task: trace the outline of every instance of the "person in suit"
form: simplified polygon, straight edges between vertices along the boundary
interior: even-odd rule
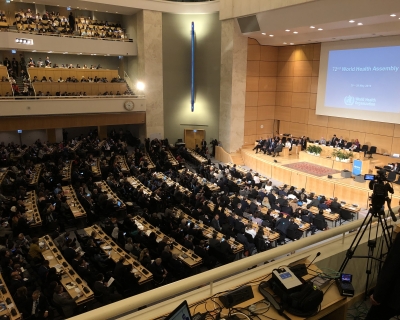
[[[124,279],[123,278],[125,272],[126,266],[124,265],[125,259],[124,257],[120,257],[119,261],[115,264],[115,267],[113,273],[114,278],[118,281],[122,283]]]
[[[44,282],[46,281],[47,274],[49,270],[49,261],[47,260],[43,260],[42,264],[38,269],[38,274],[43,283]]]
[[[103,296],[103,300],[106,304],[115,302],[122,299],[122,297],[119,293],[115,292],[115,288],[112,286],[107,286],[107,283],[104,282],[104,278],[103,274],[100,273],[96,276],[96,280],[93,285],[93,290],[96,296]]]
[[[288,218],[283,217],[283,216],[281,213],[279,214],[280,218],[276,223],[275,229],[279,232],[280,236],[279,240],[280,240],[281,244],[283,242],[286,236],[287,231],[290,222]]]
[[[66,318],[72,317],[75,313],[76,304],[75,301],[81,297],[83,293],[78,293],[76,297],[75,298],[71,298],[69,294],[65,292],[63,286],[59,285],[57,285],[54,291],[53,297],[53,301],[54,303],[62,308],[64,315],[65,319]]]
[[[334,134],[331,139],[329,145],[331,146],[335,146],[336,144],[337,139],[336,134]]]
[[[246,251],[248,251],[249,256],[251,255],[255,247],[254,243],[250,243],[245,235],[245,228],[242,228],[238,234],[237,235],[237,241],[243,244],[245,252]]]
[[[308,205],[307,203],[307,209],[312,208],[310,207],[314,207],[313,206],[318,208],[318,207],[320,203],[320,202],[318,198],[318,196],[314,195],[313,199],[312,200]]]
[[[164,267],[162,263],[162,259],[157,257],[151,265],[150,269],[153,275],[154,279],[154,280],[158,285],[165,284],[166,284],[166,280],[168,273],[168,272]]]
[[[339,213],[341,208],[341,204],[338,201],[337,197],[335,197],[331,203],[330,206],[330,210],[331,208],[332,213]]]
[[[207,147],[207,142],[203,139],[202,138],[201,144],[202,152],[204,152],[205,154]]]
[[[211,222],[211,225],[215,230],[219,232],[221,231],[221,227],[219,221],[219,216],[220,215],[216,214]]]
[[[282,152],[284,145],[283,145],[281,140],[279,140],[279,141],[276,145],[273,151],[273,157],[274,157],[280,152]]]
[[[178,258],[178,254],[174,253],[171,258],[169,262],[169,266],[171,270],[171,272],[174,276],[176,279],[180,280],[185,278],[188,276],[188,272],[183,262]]]
[[[318,229],[322,228],[323,232],[325,230],[327,230],[327,223],[323,214],[323,210],[320,210],[318,214],[314,217],[313,223]],[[317,226],[321,225],[320,226],[320,227]]]
[[[220,252],[224,257],[225,258],[224,260],[228,262],[232,262],[235,258],[235,254],[234,254],[230,244],[226,241],[226,236],[224,236],[221,240],[221,242],[219,248],[218,248]]]
[[[326,145],[326,139],[323,137],[321,137],[320,141],[319,139],[319,144],[324,145]]]
[[[258,142],[256,146],[256,147],[253,148],[253,151],[256,150],[256,154],[259,152],[257,151],[263,148],[264,141],[262,137],[259,138],[261,139],[256,142]]]
[[[45,296],[41,294],[40,290],[35,290],[32,294],[31,298],[28,300],[27,309],[31,311],[30,315],[32,315],[32,319],[44,320],[46,319],[47,320],[52,319],[52,315],[50,312],[50,306]]]
[[[400,281],[397,275],[400,268],[400,261],[399,257],[400,253],[400,236],[397,235],[389,251],[378,277],[376,285],[372,295],[370,297],[370,301],[372,305],[367,314],[365,320],[387,320],[397,315],[400,315],[400,292],[398,289],[400,285]]]

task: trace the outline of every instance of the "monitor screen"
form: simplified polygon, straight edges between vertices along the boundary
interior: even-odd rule
[[[184,300],[174,311],[167,316],[164,320],[192,320],[192,319],[188,305],[186,300]]]
[[[344,282],[351,283],[352,281],[352,275],[350,274],[343,274],[345,273],[341,274],[341,281]]]

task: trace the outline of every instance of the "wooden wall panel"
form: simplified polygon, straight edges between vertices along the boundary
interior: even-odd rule
[[[258,106],[274,106],[276,102],[276,92],[259,92],[258,95]]]
[[[392,149],[393,137],[391,136],[385,136],[368,133],[366,133],[365,139],[365,143],[363,144],[367,144],[370,146],[376,146],[377,148],[377,153],[390,153]]]
[[[86,127],[90,126],[107,125],[130,124],[144,124],[146,121],[146,112],[130,112],[132,113],[98,114],[61,115],[33,116],[26,117],[22,116],[18,117],[0,117],[0,131],[11,131],[19,129],[24,130],[49,129],[54,128]]]
[[[294,77],[277,77],[277,82],[276,91],[293,91],[293,83]]]
[[[252,60],[260,61],[260,45],[256,44],[258,45],[248,45],[248,49],[247,60],[251,61]]]
[[[253,145],[254,143],[257,139],[257,135],[255,134],[253,135],[244,135],[244,145]]]
[[[275,119],[289,121],[291,116],[291,107],[276,106],[275,109]]]
[[[277,61],[281,61],[285,62],[290,61],[294,61],[295,57],[294,51],[295,53],[295,47],[291,46],[285,46],[283,47],[279,47],[278,56],[278,57]]]
[[[378,122],[366,121],[366,124],[365,131],[373,134],[380,135],[389,136],[393,136],[394,132],[394,124]]]
[[[292,97],[293,93],[291,92],[277,92],[276,95],[276,105],[279,106],[292,106]]]
[[[277,78],[275,77],[260,77],[258,83],[258,91],[265,91],[272,92],[276,92],[277,86]]]
[[[317,98],[317,94],[315,94],[311,93],[310,95],[310,99],[309,108],[315,110],[316,110],[316,104]]]
[[[253,121],[257,120],[257,107],[245,107],[245,121]]]
[[[400,137],[400,124],[395,124],[394,127],[394,132],[393,136],[396,137]]]
[[[355,141],[355,139],[358,139],[360,143],[360,144],[364,144],[365,138],[366,133],[365,132],[349,131],[349,140],[347,141]]]
[[[266,61],[260,61],[260,76],[269,77],[276,77],[277,73],[277,64],[276,62]]]
[[[258,107],[257,108],[257,119],[260,120],[274,120],[275,118],[275,106],[260,106]]]
[[[311,110],[309,110],[308,115],[308,124],[327,127],[328,121],[328,116],[324,116],[318,115],[315,114],[315,111]]]
[[[313,60],[318,60],[318,61],[320,60],[321,44],[319,43],[317,44],[313,44],[314,50],[313,56]]]
[[[395,153],[400,154],[400,137],[394,137],[392,142],[392,146],[390,154],[394,154]]]
[[[276,62],[278,57],[278,47],[268,46],[261,46],[260,54],[260,60],[263,61],[272,61]]]
[[[247,64],[247,77],[253,76],[257,76],[258,77],[260,73],[259,69],[260,67],[260,62],[258,61],[248,61]]]
[[[292,98],[292,107],[301,108],[309,108],[310,102],[310,93],[293,93]]]
[[[246,121],[244,124],[244,136],[256,135],[257,130],[256,129],[256,121]],[[254,141],[253,142],[254,144]]]
[[[318,77],[313,76],[311,79],[311,83],[310,90],[311,93],[317,93],[318,87]]]
[[[259,77],[247,77],[246,82],[246,91],[249,92],[259,91]]]
[[[293,69],[294,74],[292,75],[297,76],[303,77],[306,76],[311,76],[312,74],[312,62],[310,61],[295,61],[294,64],[294,71]]]
[[[294,62],[292,61],[290,62],[278,62],[277,67],[277,75],[278,77],[287,76],[294,76]]]
[[[247,92],[246,95],[246,101],[245,103],[246,107],[249,106],[257,106],[258,104],[258,92]]]
[[[290,116],[291,122],[302,123],[307,124],[308,122],[308,116],[309,110],[307,109],[297,108],[293,108],[292,106],[291,111],[291,118]]]
[[[290,182],[291,186],[295,186],[295,187],[300,189],[302,188],[306,188],[307,177],[303,174],[300,174],[295,171],[293,171],[291,175],[291,179]]]
[[[306,93],[310,92],[311,88],[311,77],[295,77],[297,76],[293,77],[293,92],[297,92]]]
[[[302,46],[297,46],[295,47],[294,58],[295,61],[312,61],[313,59],[314,51],[314,47],[309,45],[300,45]]]
[[[318,139],[318,140],[322,137],[326,138],[327,139],[329,138],[327,134],[327,127],[322,126],[310,125],[309,123],[307,133],[303,134],[309,137],[313,140]]]
[[[258,120],[256,125],[257,127],[257,136],[263,135],[264,136],[269,133],[273,132],[273,128],[274,120]]]

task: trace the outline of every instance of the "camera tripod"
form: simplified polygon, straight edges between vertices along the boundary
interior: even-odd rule
[[[383,252],[383,246],[385,243],[388,251],[392,244],[390,228],[393,232],[393,226],[388,226],[385,216],[384,207],[382,206],[374,206],[370,203],[370,207],[364,220],[347,251],[346,256],[338,272],[342,273],[345,269],[349,261],[353,258],[363,258],[367,260],[366,272],[367,276],[364,295],[364,299],[366,299],[368,294],[369,280],[372,269],[373,261],[379,262],[379,271],[383,262],[382,258],[387,254]],[[357,248],[367,229],[368,229],[368,255],[364,256],[358,256],[354,255]],[[382,231],[381,234],[382,239],[380,247],[378,249],[378,254],[374,257],[374,250],[377,245],[377,239],[379,235],[379,231],[380,227]],[[371,238],[372,224],[377,220],[377,225],[374,239]],[[390,205],[388,200],[389,211],[391,211]]]

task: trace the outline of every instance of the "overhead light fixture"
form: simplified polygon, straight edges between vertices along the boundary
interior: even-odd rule
[[[262,35],[266,35],[266,33],[262,33]]]
[[[296,31],[292,32],[295,34],[298,34],[298,32]]]
[[[392,17],[396,17],[396,14],[391,14],[390,16]]]
[[[350,20],[349,23],[354,23],[355,21],[354,20]]]
[[[294,43],[290,43],[290,45],[294,45]]]
[[[63,54],[68,54],[68,52],[63,52]]]
[[[287,43],[286,42],[282,43],[286,45]]]
[[[48,53],[53,53],[53,51],[49,51]]]
[[[20,38],[16,38],[15,41],[16,43],[28,45],[33,45],[33,39]]]
[[[364,24],[360,22],[356,24],[359,26],[362,26]]]
[[[322,28],[318,28],[318,31],[322,31],[323,29]]]
[[[143,83],[144,82],[138,81],[136,85],[136,87],[139,91],[143,91],[145,88],[145,84]]]
[[[38,50],[32,50],[32,52],[36,52]]]
[[[284,30],[287,32],[290,32],[290,30],[288,29]]]
[[[271,34],[268,36],[273,37],[275,36]]]
[[[316,27],[314,26],[310,26],[311,29],[314,29]]]

